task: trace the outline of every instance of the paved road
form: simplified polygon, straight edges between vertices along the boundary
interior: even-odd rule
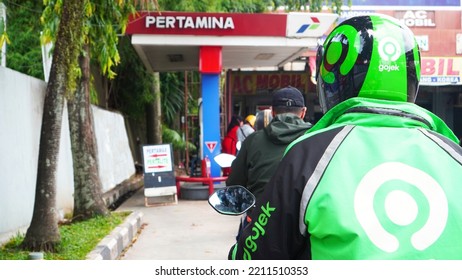
[[[226,260],[229,249],[234,243],[240,217],[221,215],[211,208],[206,200],[178,200],[177,204],[169,204],[161,206],[145,206],[144,188],[142,188],[133,196],[121,205],[117,210],[132,210],[142,212],[144,225],[134,244],[122,255],[121,260]]]

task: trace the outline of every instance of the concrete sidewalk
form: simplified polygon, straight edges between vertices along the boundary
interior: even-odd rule
[[[211,208],[206,200],[187,200],[179,199],[177,204],[171,204],[145,207],[144,187],[120,206],[117,211],[129,210],[141,213],[142,219],[142,224],[140,233],[119,259],[126,260],[226,260],[229,249],[234,243],[239,224],[240,216],[229,216],[221,215]]]

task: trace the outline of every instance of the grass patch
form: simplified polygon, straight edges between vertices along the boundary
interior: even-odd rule
[[[61,242],[57,249],[57,253],[44,253],[44,259],[49,260],[85,260],[87,255],[91,252],[104,237],[111,233],[113,229],[122,223],[131,212],[112,212],[108,217],[96,217],[86,221],[78,222],[62,225],[59,227],[61,238]],[[21,250],[20,246],[24,238],[24,235],[17,235],[0,248],[0,260],[27,260],[30,252]]]

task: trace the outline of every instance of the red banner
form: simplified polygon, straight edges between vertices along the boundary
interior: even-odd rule
[[[252,72],[244,73],[246,72],[232,72],[230,82],[231,95],[249,95],[258,94],[258,92],[262,92],[266,93],[270,91],[290,85],[299,89],[304,93],[308,93],[309,74],[305,72],[284,73]]]
[[[199,13],[177,12],[139,12],[136,16],[131,18],[127,27],[126,34],[159,34],[182,35],[199,35],[222,36],[269,36],[286,37],[287,14],[255,14],[233,13]]]

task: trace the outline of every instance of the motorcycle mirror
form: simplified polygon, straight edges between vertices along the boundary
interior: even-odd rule
[[[212,208],[221,214],[228,215],[240,215],[246,212],[255,205],[256,200],[254,195],[249,191],[245,187],[236,185],[238,186],[228,186],[222,189],[217,190],[209,197],[208,201]]]

